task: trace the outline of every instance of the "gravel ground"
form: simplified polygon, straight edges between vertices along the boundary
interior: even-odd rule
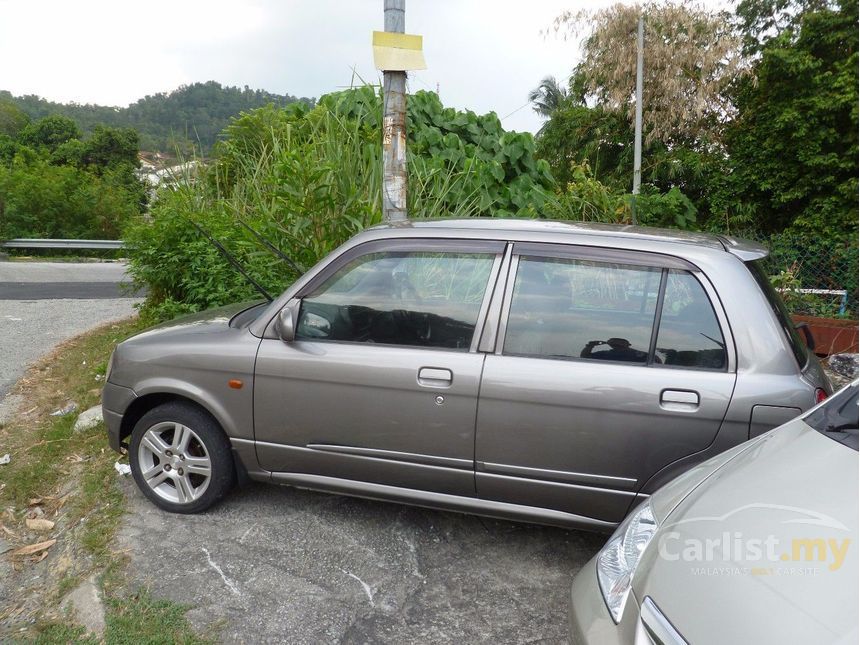
[[[104,323],[128,317],[134,313],[134,305],[141,299],[131,298],[117,298],[117,284],[127,278],[125,264],[117,262],[68,263],[64,262],[10,262],[0,262],[0,417],[11,402],[2,403],[11,386],[22,376],[29,364],[60,342]]]
[[[9,388],[21,377],[29,365],[60,342],[106,322],[126,318],[135,312],[134,305],[139,299],[124,298],[120,299],[53,299],[30,301],[0,300],[0,400],[4,397]]]

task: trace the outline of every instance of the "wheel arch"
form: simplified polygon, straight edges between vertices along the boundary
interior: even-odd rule
[[[209,416],[218,426],[224,432],[223,424],[217,418],[205,405],[185,395],[173,392],[151,392],[134,399],[123,415],[120,427],[120,441],[122,442],[129,437],[138,421],[149,411],[161,405],[171,402],[182,402],[194,407]]]
[[[123,416],[120,427],[120,442],[124,447],[129,448],[125,440],[129,438],[138,421],[149,411],[161,405],[172,402],[184,403],[195,408],[206,415],[214,422],[224,435],[228,442],[233,444],[220,419],[203,403],[182,393],[162,391],[156,391],[136,397],[129,406]],[[248,467],[237,450],[232,447],[234,473],[235,481],[242,487],[250,481],[248,474]]]

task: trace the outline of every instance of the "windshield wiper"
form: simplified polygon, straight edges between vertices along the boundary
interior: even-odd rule
[[[304,273],[304,272],[295,261],[283,252],[238,216],[235,219],[258,240],[262,244],[270,251],[284,261],[300,276]]]
[[[251,276],[241,265],[235,257],[227,251],[225,247],[202,228],[199,224],[189,217],[188,221],[221,253],[260,294],[269,302],[273,301],[272,296],[255,280]]]
[[[851,430],[858,430],[858,424],[850,422],[844,422],[840,424],[832,424],[828,425],[824,428],[824,432],[832,433],[837,432],[843,432]]]

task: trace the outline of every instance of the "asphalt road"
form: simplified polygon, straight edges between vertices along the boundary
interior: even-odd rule
[[[62,341],[101,324],[134,314],[134,304],[140,300],[123,292],[118,284],[126,278],[124,264],[117,263],[0,262],[0,408],[9,389],[24,373],[28,365]]]
[[[195,607],[187,615],[200,634],[228,643],[566,643],[570,584],[575,574],[605,542],[605,536],[533,525],[513,523],[256,483],[233,493],[217,507],[201,515],[174,515],[157,510],[136,488],[130,475],[123,482],[131,504],[116,548],[129,555],[131,584],[146,584],[156,595]]]

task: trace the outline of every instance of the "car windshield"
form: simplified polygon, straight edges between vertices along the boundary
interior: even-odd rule
[[[858,386],[856,382],[832,397],[824,404],[812,412],[804,419],[805,423],[826,436],[858,451]]]
[[[798,333],[787,309],[781,298],[772,285],[759,260],[745,263],[766,297],[783,330],[789,341],[796,360],[802,369],[806,366],[808,359],[808,354],[806,345]]]

